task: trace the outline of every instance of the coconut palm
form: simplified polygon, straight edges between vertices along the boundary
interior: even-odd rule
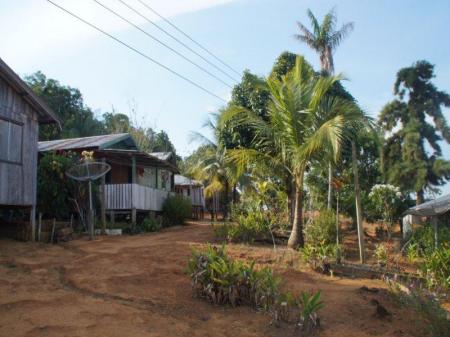
[[[231,107],[222,114],[222,123],[246,124],[254,133],[253,148],[242,148],[229,150],[228,156],[233,160],[238,167],[244,167],[261,165],[282,167],[292,178],[295,191],[294,212],[292,223],[292,231],[287,245],[292,248],[303,244],[303,220],[302,216],[303,200],[304,176],[306,171],[312,160],[322,157],[325,152],[332,154],[335,160],[340,154],[341,143],[346,136],[346,130],[362,116],[360,111],[353,102],[329,94],[330,90],[337,81],[341,80],[342,76],[317,76],[313,69],[303,58],[298,56],[294,69],[281,79],[271,78],[266,82],[270,93],[270,99],[267,118],[263,119],[253,112],[241,107]]]
[[[335,30],[337,18],[333,9],[327,14],[325,16],[321,24],[319,22],[312,12],[309,8],[307,12],[312,27],[312,31],[308,30],[305,25],[299,22],[297,23],[301,33],[294,35],[296,39],[308,45],[308,46],[319,54],[322,73],[333,74],[334,70],[333,52],[338,47],[341,42],[353,29],[353,24],[352,22],[344,24],[339,30]],[[327,205],[329,210],[331,208],[332,190],[332,180],[333,176],[332,165],[331,159],[328,166],[328,200]]]
[[[196,141],[202,144],[200,159],[189,169],[189,173],[196,179],[207,183],[204,192],[206,197],[211,198],[213,203],[213,215],[215,215],[218,207],[221,192],[224,198],[224,217],[228,216],[230,197],[230,190],[233,189],[233,200],[235,196],[236,185],[240,179],[235,167],[227,158],[227,150],[224,144],[224,129],[219,127],[217,122],[219,118],[219,114],[213,113],[209,119],[205,122],[203,126],[209,129],[213,135],[213,140],[198,132],[191,132],[191,141]]]

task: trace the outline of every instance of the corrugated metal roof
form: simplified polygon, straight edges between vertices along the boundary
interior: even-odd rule
[[[169,160],[172,155],[172,152],[151,152],[150,155],[155,157],[161,160]]]
[[[200,182],[189,178],[181,175],[175,175],[174,178],[174,183],[175,185],[184,186],[202,186],[204,185]]]
[[[130,134],[126,133],[122,133],[120,134],[113,134],[96,136],[77,138],[63,139],[59,140],[47,141],[43,141],[38,143],[38,148],[40,152],[47,151],[62,150],[85,149],[102,149],[106,147],[114,144],[128,138],[132,139]]]
[[[420,216],[431,216],[440,215],[450,211],[450,194],[449,194],[424,203],[417,206],[412,207],[405,212],[404,215],[410,214]]]

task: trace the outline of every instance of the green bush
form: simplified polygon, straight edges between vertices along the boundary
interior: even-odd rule
[[[219,248],[209,245],[205,251],[193,250],[192,255],[188,263],[187,272],[190,276],[195,294],[215,304],[225,304],[233,306],[247,305],[272,314],[275,320],[282,320],[288,322],[294,322],[302,331],[305,335],[310,336],[313,329],[317,327],[319,320],[316,313],[323,307],[320,297],[320,292],[314,293],[308,293],[302,292],[298,298],[290,293],[282,293],[279,289],[280,279],[274,276],[273,270],[269,268],[256,269],[254,262],[247,264],[240,261],[235,261],[228,257],[223,246]]]
[[[430,254],[424,256],[424,260],[420,267],[420,271],[422,275],[426,280],[428,288],[431,289],[446,292],[450,290],[450,246],[447,242],[447,244],[441,246]]]
[[[192,209],[191,200],[180,195],[176,194],[177,195],[170,196],[164,201],[162,209],[164,218],[168,225],[172,225],[183,224],[187,218],[191,217],[192,213]]]
[[[215,304],[227,304],[234,306],[245,304],[253,306],[256,308],[267,310],[272,306],[279,294],[278,287],[280,280],[273,275],[273,271],[269,268],[265,268],[258,270],[254,268],[254,263],[248,264],[230,259],[225,253],[224,247],[218,248],[209,245],[205,251],[193,250],[192,255],[188,263],[188,267],[187,271],[190,276],[195,293],[200,297],[204,298]]]
[[[336,242],[336,224],[337,220],[334,211],[324,209],[326,210],[321,210],[319,215],[314,219],[312,223],[305,228],[305,239],[306,243],[315,247],[333,244]]]
[[[144,232],[156,232],[162,229],[162,221],[156,218],[152,217],[146,217],[139,226],[143,233]]]
[[[239,242],[252,243],[256,240],[270,240],[271,238],[270,220],[261,212],[257,212],[246,215],[242,214],[236,217],[236,223],[228,223],[221,225],[215,225],[215,233],[218,238],[231,242]]]
[[[423,257],[423,256],[432,254],[435,249],[434,229],[429,223],[414,230],[412,233],[409,241],[409,245],[414,245],[417,247],[419,255]],[[438,235],[440,245],[450,243],[450,229],[441,225],[438,230]]]

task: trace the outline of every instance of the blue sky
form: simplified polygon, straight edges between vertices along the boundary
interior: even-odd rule
[[[355,24],[355,30],[341,45],[335,55],[335,68],[349,79],[346,86],[370,115],[376,116],[383,105],[392,98],[392,90],[396,72],[401,68],[421,59],[425,59],[436,65],[436,86],[450,93],[450,46],[448,42],[450,11],[450,1],[396,0],[359,1],[278,0],[145,0],[239,71],[247,69],[260,75],[266,75],[278,55],[285,50],[302,54],[318,68],[318,56],[292,37],[297,32],[296,21],[307,23],[306,12],[308,7],[320,18],[331,8],[335,7],[340,24],[352,20]],[[188,155],[197,145],[188,143],[188,136],[191,130],[199,131],[208,113],[217,110],[223,103],[186,83],[73,19],[43,0],[0,0],[0,30],[2,34],[0,55],[20,76],[39,70],[63,83],[81,89],[87,104],[99,114],[114,109],[128,114],[134,106],[138,122],[154,128],[166,130],[181,155]],[[135,29],[123,24],[90,0],[53,0],[85,18],[91,20],[149,55],[194,80],[225,99],[229,99],[230,89],[163,48]],[[117,0],[101,0],[171,45],[184,52],[182,48],[119,4]],[[450,146],[444,146],[444,156],[450,159]],[[137,0],[126,0],[133,5],[138,5]],[[445,114],[449,121],[450,112],[446,109]],[[202,61],[190,54],[197,62]]]

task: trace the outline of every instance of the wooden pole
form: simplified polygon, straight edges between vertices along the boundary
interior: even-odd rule
[[[51,242],[53,245],[54,240],[54,236],[56,223],[56,218],[53,219],[52,232],[50,240],[50,244]]]
[[[131,214],[132,227],[135,228],[136,224],[136,217],[137,213],[134,201],[134,195],[133,197],[134,191],[134,186],[136,183],[136,160],[135,156],[132,156],[132,180],[131,197],[131,201],[132,205]]]
[[[40,212],[38,216],[38,242],[42,241],[41,240],[41,235],[42,219],[42,213]]]
[[[106,193],[105,189],[106,175],[103,175],[101,179],[101,190],[100,188],[101,194],[101,213],[102,231],[102,235],[105,235],[106,233]],[[102,158],[102,162],[104,163],[106,162],[105,158]]]
[[[37,206],[33,205],[30,212],[30,216],[31,232],[31,241],[34,242],[35,242],[36,223],[36,207]]]
[[[352,140],[351,144],[352,146],[352,163],[354,176],[355,194],[356,213],[357,221],[358,238],[360,258],[360,262],[363,263],[365,262],[364,245],[364,235],[362,223],[362,213],[361,200],[360,193],[359,178],[356,148],[356,143]]]

